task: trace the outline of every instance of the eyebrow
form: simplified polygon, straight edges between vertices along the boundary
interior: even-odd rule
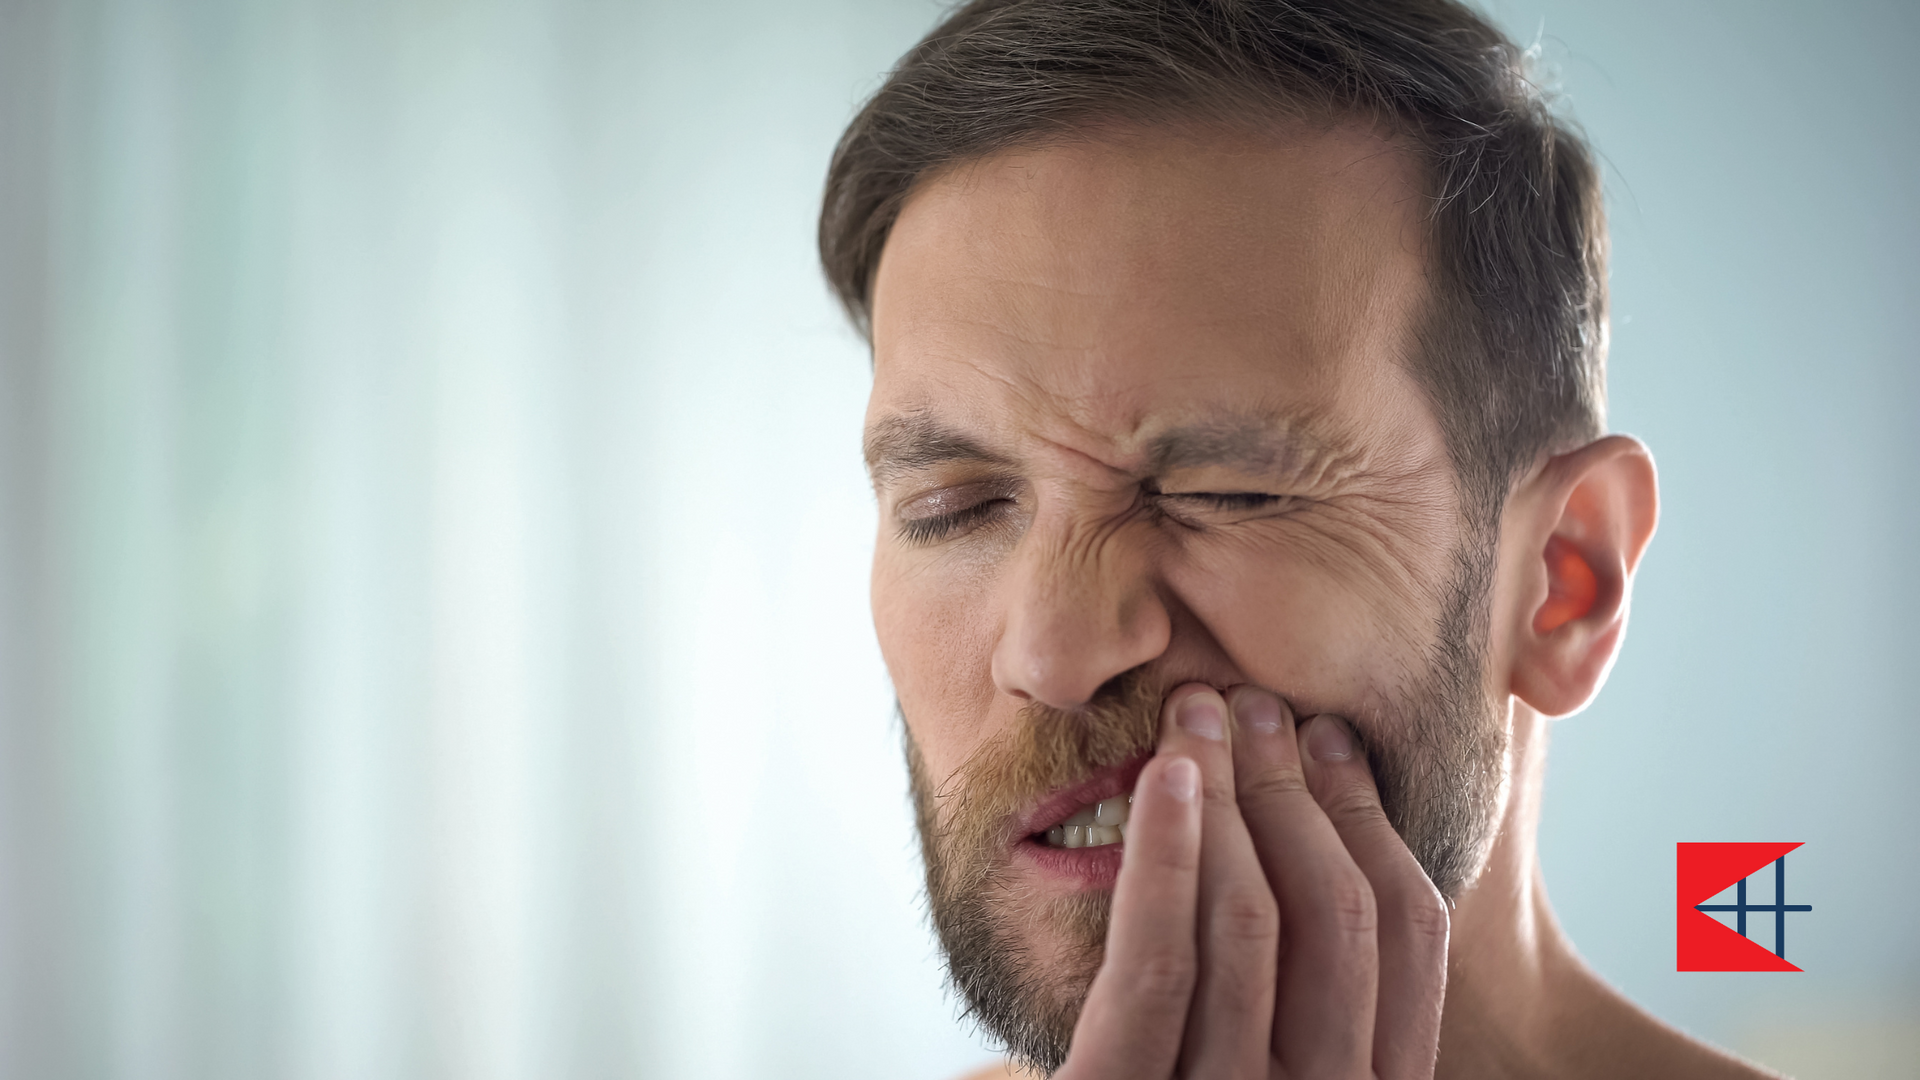
[[[863,446],[867,467],[875,486],[884,486],[905,474],[948,463],[965,462],[1000,465],[1011,464],[1007,458],[989,451],[972,439],[944,426],[925,413],[916,412],[890,416],[876,423],[865,435]]]
[[[1355,452],[1349,441],[1336,435],[1320,417],[1307,411],[1282,414],[1235,414],[1177,427],[1157,435],[1147,449],[1152,472],[1159,474],[1178,469],[1223,466],[1250,473],[1281,477],[1291,477],[1324,470],[1339,462],[1351,460]]]
[[[1323,470],[1354,458],[1354,447],[1332,433],[1322,419],[1306,411],[1281,414],[1234,414],[1183,425],[1158,434],[1147,446],[1145,457],[1151,475],[1180,469],[1220,466],[1266,476],[1291,477]],[[945,426],[923,411],[889,416],[875,424],[863,439],[867,468],[876,486],[884,486],[904,475],[938,465],[961,462],[1006,466],[1011,460],[989,450],[970,437]]]

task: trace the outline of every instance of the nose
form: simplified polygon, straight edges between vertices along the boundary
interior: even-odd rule
[[[1002,578],[1005,624],[992,657],[992,676],[1000,692],[1066,710],[1086,704],[1107,681],[1164,653],[1169,645],[1172,621],[1155,585],[1151,564],[1141,546],[1124,535],[1080,536],[1064,526],[1043,532],[1036,521],[1015,551],[1013,571]]]

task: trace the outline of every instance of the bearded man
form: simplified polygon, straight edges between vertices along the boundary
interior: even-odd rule
[[[819,238],[829,280],[872,345],[875,372],[864,446],[881,513],[871,590],[876,627],[901,708],[934,918],[956,987],[1021,1068],[1072,1078],[1762,1076],[1639,1011],[1582,964],[1552,918],[1534,851],[1548,720],[1583,708],[1603,682],[1625,629],[1632,576],[1656,526],[1655,467],[1640,442],[1604,432],[1605,230],[1593,157],[1527,82],[1522,54],[1483,18],[1451,0],[978,0],[958,9],[909,54],[844,134],[830,172]]]

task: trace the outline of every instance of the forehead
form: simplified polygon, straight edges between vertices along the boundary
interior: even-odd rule
[[[875,381],[869,425],[903,414],[969,414],[983,426],[1026,425],[1092,453],[1128,455],[1161,428],[1206,421],[1212,415],[1317,415],[1341,425],[1364,424],[1385,398],[1412,393],[1404,368],[1426,283],[1421,189],[1411,157],[1369,131],[1337,128],[1265,135],[1134,132],[1051,148],[1008,152],[962,165],[921,184],[902,209],[876,273],[873,302]]]

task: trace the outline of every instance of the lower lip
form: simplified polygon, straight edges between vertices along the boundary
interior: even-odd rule
[[[1014,861],[1031,865],[1047,877],[1064,881],[1084,890],[1112,890],[1115,886],[1122,861],[1124,842],[1093,847],[1073,848],[1051,847],[1029,837],[1014,845]]]

